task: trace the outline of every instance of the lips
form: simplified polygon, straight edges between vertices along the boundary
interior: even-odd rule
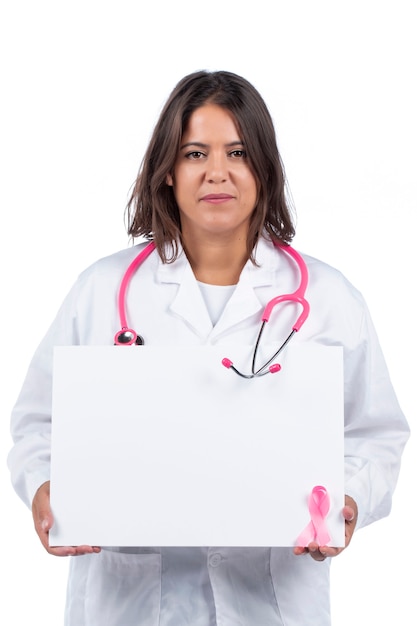
[[[208,194],[202,197],[203,201],[215,204],[218,204],[226,202],[234,198],[233,197],[232,195],[223,193],[218,193],[220,194]]]

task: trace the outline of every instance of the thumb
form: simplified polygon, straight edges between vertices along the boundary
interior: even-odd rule
[[[46,512],[41,512],[39,516],[39,520],[41,529],[44,532],[48,532],[51,528],[53,523],[52,516],[51,514],[45,511]]]
[[[33,516],[35,524],[38,528],[44,532],[48,532],[52,526],[53,522],[53,518],[50,506],[50,495],[49,482],[42,485],[35,494],[32,505]]]
[[[346,521],[348,522],[352,522],[355,518],[355,512],[353,508],[349,506],[345,506],[343,509],[343,515]]]

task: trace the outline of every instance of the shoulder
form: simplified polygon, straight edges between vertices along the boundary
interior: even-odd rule
[[[77,282],[81,285],[97,280],[103,277],[111,281],[112,277],[119,279],[123,276],[130,265],[137,257],[140,252],[146,248],[149,242],[144,242],[116,252],[110,255],[100,258],[81,272]]]
[[[368,307],[362,294],[350,281],[342,271],[326,262],[306,253],[295,245],[291,247],[299,253],[307,268],[307,282],[305,297],[310,306],[310,325],[318,335],[328,332],[330,328],[337,329],[337,333],[345,335],[353,335],[355,341],[362,330],[369,317]],[[273,267],[273,284],[277,286],[277,293],[292,293],[299,287],[301,278],[300,271],[295,262],[276,251],[273,245],[266,242],[267,251],[264,247],[264,253],[268,258],[270,267]]]
[[[362,294],[339,269],[322,260],[308,254],[295,245],[291,246],[301,257],[307,267],[308,279],[308,291],[321,293],[326,292],[330,296],[337,294],[348,294],[353,298],[363,302]],[[257,261],[259,260],[261,265],[270,271],[276,278],[276,282],[280,282],[277,277],[284,274],[287,279],[287,274],[293,274],[296,282],[299,280],[300,270],[296,271],[297,265],[295,259],[290,259],[289,256],[282,253],[269,240],[261,240],[259,246],[259,258],[257,255]]]
[[[343,344],[346,350],[353,349],[364,340],[368,341],[373,328],[370,313],[364,296],[350,281],[343,272],[323,261],[311,256],[303,254],[308,270],[309,278],[306,296],[311,308],[311,317],[321,329],[321,333],[327,336],[335,332],[338,339],[343,338]]]
[[[360,304],[364,304],[364,299],[362,293],[353,285],[345,274],[337,268],[319,259],[304,253],[300,252],[308,268],[309,280],[309,289],[328,290],[328,295],[332,297],[345,295],[355,300]]]

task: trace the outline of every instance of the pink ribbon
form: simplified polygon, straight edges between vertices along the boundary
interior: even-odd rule
[[[330,499],[326,489],[322,486],[315,486],[310,493],[308,501],[308,506],[311,520],[302,532],[297,539],[296,544],[298,546],[307,547],[311,541],[317,542],[319,546],[327,545],[331,538],[327,528],[325,519],[330,509]]]

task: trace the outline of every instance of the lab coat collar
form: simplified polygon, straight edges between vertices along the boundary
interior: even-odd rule
[[[170,264],[164,264],[160,260],[157,272],[157,278],[160,283],[174,283],[180,285],[170,305],[171,312],[180,317],[201,337],[207,339],[214,339],[227,330],[260,311],[264,307],[256,293],[257,288],[272,284],[277,265],[277,253],[273,245],[262,239],[258,244],[256,250],[256,258],[259,266],[255,266],[249,260],[243,269],[238,283],[218,323],[213,327],[198,284],[183,249],[176,261]]]

